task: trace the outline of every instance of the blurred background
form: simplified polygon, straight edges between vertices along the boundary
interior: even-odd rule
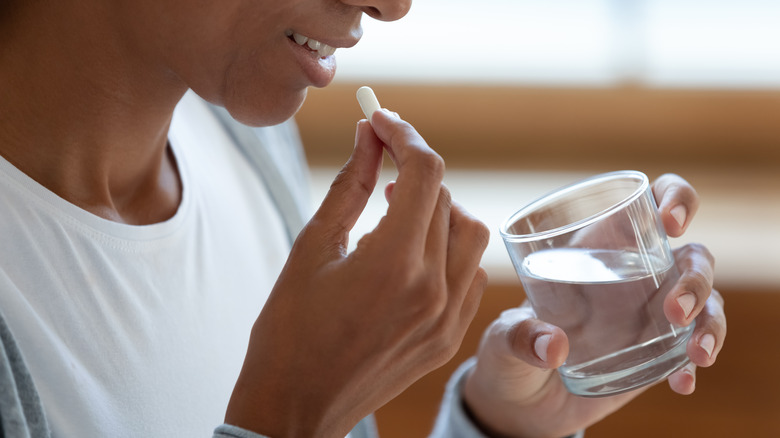
[[[317,206],[337,171],[352,151],[356,121],[363,117],[354,95],[360,84],[373,87],[383,105],[410,121],[448,163],[446,181],[455,199],[488,225],[493,235],[482,262],[490,276],[490,286],[461,349],[453,361],[419,381],[377,413],[382,438],[426,436],[431,429],[445,383],[456,366],[476,351],[481,332],[503,309],[521,304],[524,294],[498,234],[500,223],[524,204],[557,187],[595,173],[623,169],[638,169],[653,178],[670,171],[682,175],[697,188],[703,203],[686,237],[671,240],[674,247],[689,242],[704,242],[716,257],[716,287],[725,297],[730,332],[715,367],[699,370],[696,394],[685,397],[673,394],[666,385],[655,386],[627,407],[588,430],[587,437],[737,437],[780,436],[780,328],[780,161],[780,2],[774,0],[488,0],[417,0],[406,18],[391,24],[364,19],[364,38],[355,48],[337,51],[339,70],[333,86],[312,90],[297,118],[312,170],[313,199]],[[352,243],[375,225],[387,207],[379,189],[353,232]],[[393,166],[386,166],[379,184],[394,179]]]

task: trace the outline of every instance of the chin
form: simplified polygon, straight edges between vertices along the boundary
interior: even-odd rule
[[[292,95],[286,94],[255,96],[255,99],[243,97],[239,99],[226,99],[223,103],[224,106],[234,119],[246,125],[255,127],[270,126],[281,123],[289,119],[295,115],[302,105],[307,94],[307,90],[304,89],[298,93]]]

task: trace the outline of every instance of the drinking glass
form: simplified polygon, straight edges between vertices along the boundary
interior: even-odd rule
[[[568,337],[570,348],[568,357],[558,371],[569,393],[584,396],[605,396],[624,392],[659,381],[687,363],[686,344],[695,324],[682,327],[669,323],[663,311],[664,298],[680,277],[646,175],[636,171],[617,171],[590,177],[550,193],[524,207],[510,217],[501,227],[501,235],[530,302],[538,318],[562,328]]]

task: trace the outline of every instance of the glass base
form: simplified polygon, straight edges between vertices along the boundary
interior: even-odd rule
[[[630,391],[662,380],[688,363],[689,359],[686,353],[687,342],[693,332],[694,323],[666,335],[643,344],[631,347],[607,356],[582,364],[570,367],[564,366],[558,370],[564,384],[568,391],[573,394],[586,397],[597,397],[608,396]],[[655,347],[659,344],[667,344],[673,339],[673,346],[661,355],[641,363],[623,368],[616,371],[603,372],[604,369],[615,369],[614,363],[631,363],[636,357],[639,351]]]

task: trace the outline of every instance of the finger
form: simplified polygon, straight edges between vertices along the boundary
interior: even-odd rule
[[[659,213],[667,234],[673,237],[678,237],[683,234],[698,209],[700,202],[699,196],[693,187],[685,180],[678,175],[670,174],[665,174],[658,178],[654,183],[652,187],[653,192],[658,204]]]
[[[355,147],[351,156],[334,180],[321,205],[304,231],[308,235],[315,235],[324,241],[326,247],[331,247],[341,253],[345,252],[348,242],[349,233],[364,209],[378,179],[382,160],[382,143],[376,136],[367,121],[360,121],[357,127]]]
[[[488,244],[490,234],[488,229],[483,223],[472,216],[457,202],[453,202],[450,214],[450,224],[448,240],[447,261],[448,284],[453,287],[463,289],[462,285],[468,285],[479,268],[479,264]]]
[[[398,170],[398,175],[390,197],[385,226],[390,228],[388,235],[392,236],[405,235],[411,237],[407,242],[414,247],[407,250],[422,252],[433,213],[436,207],[444,172],[444,163],[440,156],[433,151],[410,124],[392,115],[387,110],[383,109],[375,112],[372,118],[372,126],[377,136],[385,145]]]
[[[483,268],[479,267],[464,298],[459,316],[459,320],[463,323],[465,322],[464,333],[473,319],[479,307],[480,302],[488,283],[488,276],[486,272]]]
[[[388,204],[392,195],[393,189],[395,185],[395,181],[390,181],[386,186],[384,192],[385,198]]]
[[[468,329],[479,307],[479,304],[487,286],[487,274],[484,269],[479,268],[467,288],[461,299],[456,300],[451,297],[447,300],[445,308],[441,318],[436,321],[436,332],[441,333],[446,333],[448,341],[447,345],[455,349],[448,348],[445,359],[450,360],[461,345]]]
[[[501,319],[508,322],[505,339],[512,354],[524,362],[537,368],[548,369],[553,369],[562,365],[568,355],[569,348],[568,339],[563,330],[553,325],[528,316],[522,307],[518,309],[513,309],[502,313]]]
[[[431,269],[435,269],[443,273],[445,268],[448,255],[447,251],[449,236],[452,201],[449,190],[444,186],[440,186],[439,195],[427,236],[425,251],[426,268]]]
[[[715,363],[718,355],[723,346],[725,340],[727,329],[722,296],[714,289],[711,296],[707,301],[703,310],[696,321],[696,327],[687,345],[687,353],[692,362],[699,366],[706,367],[710,366]]]
[[[682,395],[690,395],[695,391],[696,377],[695,375],[696,371],[696,365],[692,363],[688,363],[682,368],[671,374],[668,378],[668,382],[672,390]]]
[[[703,308],[712,290],[714,278],[714,258],[704,246],[696,244],[689,244],[674,251],[677,268],[680,273],[680,278],[664,299],[664,311],[667,318],[671,323],[682,326],[686,326],[692,322]]]

